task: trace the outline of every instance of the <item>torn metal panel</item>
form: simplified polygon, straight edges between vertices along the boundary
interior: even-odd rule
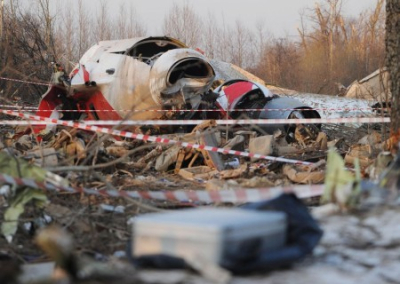
[[[237,79],[248,80],[267,87],[269,89],[275,94],[279,95],[296,94],[297,92],[293,90],[288,89],[267,84],[264,80],[239,67],[234,64],[220,61],[219,60],[211,59],[210,61],[215,71],[217,80],[228,81],[233,79]]]
[[[203,55],[196,51],[188,49],[175,49],[165,53],[156,58],[151,68],[149,78],[150,92],[153,99],[161,106],[166,105],[170,107],[182,108],[188,102],[194,108],[198,108],[201,99],[201,95],[209,90],[215,76],[214,70]]]
[[[386,68],[382,68],[377,70],[366,77],[358,81],[353,82],[347,89],[345,96],[348,98],[354,98],[363,99],[381,102],[390,101],[391,97],[389,85],[389,73]]]
[[[295,99],[286,97],[278,97],[266,102],[264,108],[268,110],[269,109],[287,109],[280,111],[264,111],[260,113],[259,118],[266,119],[290,119],[313,118],[321,118],[320,114],[307,105]],[[280,124],[275,124],[277,125],[262,126],[263,130],[269,133],[273,133],[278,130],[282,130],[284,134],[285,133],[290,133],[294,131],[294,127],[288,124],[284,125]],[[322,127],[319,124],[314,126],[318,128]]]
[[[313,118],[320,118],[319,113],[307,105],[295,99],[287,97],[280,97],[273,94],[269,89],[262,85],[248,80],[230,80],[213,90],[219,94],[217,101],[220,106],[225,112],[225,117],[236,119],[245,116],[252,119],[280,119]],[[288,124],[282,125],[260,125],[259,128],[265,132],[271,134],[280,129],[284,133],[293,137],[293,133],[296,128],[292,125]],[[320,124],[315,126],[320,129]]]
[[[220,171],[224,170],[224,164],[221,158],[219,153],[207,151],[205,150],[201,150],[202,153],[206,164],[208,166],[211,168],[216,169]],[[201,143],[205,145],[218,147],[218,144],[215,129],[210,128],[205,130],[205,131],[201,133]]]
[[[42,97],[38,114],[46,117],[50,116],[47,110],[54,110],[58,105],[62,109],[75,109],[87,112],[87,119],[108,119],[117,120],[122,118],[139,119],[153,119],[160,118],[165,114],[161,112],[152,112],[147,110],[194,108],[198,107],[202,93],[208,91],[215,77],[215,72],[205,56],[195,50],[189,49],[180,41],[167,37],[148,37],[114,41],[102,41],[88,50],[71,73],[68,84],[58,84],[52,85],[48,92]],[[131,113],[125,113],[130,109],[136,111]],[[136,112],[141,109],[145,112]]]
[[[246,108],[253,108],[256,106],[254,104],[260,103],[267,98],[272,98],[273,96],[272,92],[266,88],[266,87],[254,82],[246,80],[235,79],[226,82],[221,85],[213,91],[219,94],[219,96],[217,100],[220,105],[225,111],[229,111],[231,118],[241,114],[239,113],[235,114],[235,110]],[[253,105],[245,104],[249,102],[253,102]]]

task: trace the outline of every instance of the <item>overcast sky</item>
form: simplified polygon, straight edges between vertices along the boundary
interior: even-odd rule
[[[276,36],[297,35],[296,28],[300,21],[300,12],[306,8],[313,8],[315,2],[326,2],[322,0],[318,1],[314,0],[114,0],[110,1],[109,6],[119,6],[120,3],[132,3],[138,12],[141,21],[147,26],[150,34],[160,33],[164,15],[167,13],[174,2],[180,4],[186,1],[197,11],[200,16],[206,18],[209,10],[217,17],[223,17],[228,24],[234,23],[237,18],[252,28],[257,20],[262,20],[266,28]],[[365,9],[374,7],[378,0],[343,0],[344,5],[343,10],[347,16],[356,16]],[[100,0],[85,0],[86,3],[91,3],[96,4]]]

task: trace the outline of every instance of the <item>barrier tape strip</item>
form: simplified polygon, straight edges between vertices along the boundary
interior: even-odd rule
[[[58,120],[32,115],[24,114],[9,110],[5,111],[0,109],[0,112],[6,114],[30,120],[44,121],[59,125],[71,127],[90,131],[118,136],[140,140],[172,145],[177,145],[186,148],[191,148],[232,155],[267,160],[274,162],[279,162],[302,165],[313,165],[314,163],[290,159],[257,154],[253,153],[232,150],[199,144],[190,143],[154,136],[132,133],[132,132],[116,130],[108,128],[88,125],[84,123]]]
[[[215,120],[217,125],[249,125],[260,124],[265,125],[288,124],[331,124],[354,123],[362,124],[367,123],[390,123],[390,117],[351,117],[349,118],[332,118],[310,119],[256,119],[224,120]],[[130,126],[147,125],[145,126],[174,125],[198,125],[206,120],[124,120],[126,121],[118,120],[89,120],[82,122],[86,125],[96,126],[94,125],[109,126],[126,125]],[[5,125],[46,125],[66,123],[76,123],[73,121],[60,120],[44,121],[41,118],[41,121],[29,121],[7,120],[0,120],[0,124]],[[3,111],[5,110],[0,110],[0,112],[6,113],[7,112],[12,112],[11,110]]]
[[[3,80],[16,82],[29,84],[36,85],[48,86],[52,85],[50,83],[38,82],[28,81],[24,80],[14,79],[4,77],[0,77],[0,80]]]
[[[10,105],[0,104],[0,108],[8,108],[19,109],[24,111],[33,110],[38,110],[38,107],[27,106],[19,105]]]
[[[262,111],[268,111],[266,112],[275,111],[281,112],[290,111],[342,111],[354,112],[357,111],[369,111],[388,110],[391,108],[302,108],[295,108],[297,109],[289,108],[274,108],[270,109],[237,109],[229,112],[239,112]],[[140,112],[220,112],[220,109],[206,109],[202,110],[196,109],[177,109],[171,110],[155,109],[133,110],[102,110],[96,109],[95,112],[133,112],[131,113]],[[17,109],[21,108],[21,111],[27,112],[31,110],[39,110],[37,107],[32,107],[28,106],[28,107],[14,105],[0,105],[0,107],[17,108]],[[89,110],[74,110],[60,110],[60,112],[75,112],[79,113],[88,112],[92,112]],[[42,112],[53,112],[53,110],[40,110]]]
[[[212,191],[196,190],[156,191],[123,191],[99,189],[91,189],[79,187],[69,187],[40,182],[31,179],[21,178],[17,178],[4,174],[0,174],[0,182],[20,186],[26,186],[39,189],[59,192],[63,191],[71,193],[82,193],[92,195],[111,197],[119,197],[151,200],[168,201],[166,200],[191,203],[201,202],[202,203],[222,203],[220,202],[239,203],[254,202],[262,200],[271,199],[276,197],[283,193],[295,193],[301,199],[322,196],[324,189],[324,185],[297,185],[284,187],[262,188],[226,190]]]

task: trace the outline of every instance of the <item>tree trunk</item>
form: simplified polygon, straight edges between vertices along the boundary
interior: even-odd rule
[[[4,5],[4,0],[0,0],[0,44],[2,43],[3,37],[3,25],[4,19],[3,21]]]
[[[386,23],[386,65],[389,71],[391,80],[390,89],[392,96],[391,130],[392,134],[396,137],[398,143],[400,136],[400,0],[386,0],[386,12],[387,16]]]

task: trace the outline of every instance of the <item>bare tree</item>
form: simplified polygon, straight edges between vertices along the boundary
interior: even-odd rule
[[[266,31],[264,22],[260,21],[257,21],[255,26],[256,30],[254,39],[254,43],[252,47],[253,48],[249,48],[250,55],[252,59],[250,62],[251,66],[249,67],[252,72],[259,77],[267,79],[268,75],[267,74],[269,66],[269,62],[267,56],[265,56],[269,47],[269,42],[272,41],[272,36]]]
[[[275,40],[271,40],[272,44],[265,49],[265,53],[263,55],[260,59],[261,62],[267,62],[263,73],[267,82],[276,85],[284,86],[289,88],[293,88],[299,86],[300,77],[299,76],[300,72],[299,67],[300,55],[295,43],[288,40],[284,38],[280,38]]]
[[[146,33],[146,29],[139,23],[138,18],[136,11],[131,3],[128,11],[125,4],[121,4],[119,12],[119,15],[117,23],[116,34],[116,38],[121,39],[126,38],[130,38],[142,36]]]
[[[144,36],[146,33],[146,28],[140,23],[139,18],[137,14],[137,12],[132,4],[133,3],[130,3],[129,16],[129,25],[127,31],[127,36],[128,38],[139,37]]]
[[[249,29],[240,21],[236,20],[234,28],[232,28],[230,32],[231,36],[231,40],[229,44],[229,48],[228,48],[231,60],[231,62],[241,67],[247,67],[249,63],[249,55],[251,54],[250,50],[251,46],[251,41],[253,36]]]
[[[218,39],[219,29],[218,24],[215,17],[212,13],[209,12],[207,18],[205,22],[205,27],[203,31],[203,45],[201,46],[205,51],[208,56],[212,58],[217,58],[217,48],[218,44],[217,37]]]
[[[75,9],[68,4],[70,3],[64,3],[63,11],[60,15],[60,20],[58,26],[58,32],[55,33],[58,35],[63,35],[55,38],[57,42],[57,46],[60,46],[60,50],[59,54],[60,56],[59,60],[63,61],[63,65],[67,68],[69,67],[69,63],[75,59],[76,42],[75,37],[77,28],[75,18]]]
[[[1,0],[0,3],[0,44],[1,44],[3,37],[3,24],[4,20],[3,16],[4,10],[4,0]]]
[[[360,79],[382,66],[385,50],[384,39],[384,0],[377,0],[375,7],[353,18],[347,18],[342,15],[341,4],[344,0],[320,0],[319,4],[303,15],[299,31],[301,38],[297,41],[287,38],[275,40],[267,34],[263,25],[259,22],[254,32],[250,32],[247,26],[238,21],[233,25],[227,25],[223,14],[215,16],[210,13],[204,21],[200,19],[195,10],[186,2],[182,5],[174,4],[164,20],[163,32],[171,36],[180,39],[189,46],[202,48],[213,58],[233,63],[252,70],[268,82],[302,91],[336,94],[336,81],[347,85],[356,79]],[[69,6],[54,13],[54,0],[35,0],[28,10],[16,0],[3,0],[5,5],[1,11],[3,32],[0,42],[0,75],[23,79],[29,75],[32,79],[48,80],[49,73],[48,63],[58,58],[65,60],[65,66],[71,61],[77,61],[89,47],[97,41],[115,38],[127,38],[145,35],[146,31],[139,18],[132,4],[121,6],[117,17],[111,17],[107,0],[98,1],[98,12],[93,18],[84,0],[78,0],[78,6]],[[11,93],[18,92],[17,88],[10,83],[0,82],[1,89],[9,89]]]
[[[51,15],[50,4],[50,0],[36,0],[39,5],[39,11],[38,13],[39,17],[43,22],[45,26],[45,39],[47,47],[49,47],[53,45],[52,38],[52,25],[54,17]]]
[[[298,30],[300,37],[298,45],[298,53],[302,55],[297,62],[298,68],[294,66],[291,68],[299,70],[302,79],[298,81],[301,85],[297,89],[309,92],[321,92],[335,95],[337,91],[337,83],[348,85],[356,79],[360,79],[382,66],[382,59],[384,55],[382,34],[383,35],[382,23],[384,16],[381,9],[383,0],[378,0],[375,9],[365,11],[356,18],[350,18],[343,16],[342,6],[343,0],[324,0],[316,3],[313,9],[304,10],[301,14],[301,21]]]
[[[78,0],[78,8],[77,6],[78,11],[77,13],[78,19],[78,53],[75,57],[80,58],[83,54],[89,47],[91,43],[91,38],[90,34],[92,23],[88,12],[84,6],[83,1],[84,0]]]
[[[230,44],[231,41],[229,28],[227,24],[226,23],[224,14],[222,13],[221,17],[219,17],[221,20],[220,27],[218,30],[217,38],[216,43],[217,43],[215,52],[214,53],[218,59],[228,62],[232,59],[229,58],[229,53],[227,48]]]
[[[108,6],[106,0],[101,0],[100,3],[99,11],[97,15],[96,28],[95,26],[96,41],[107,40],[111,39],[111,22],[109,19],[108,11],[109,13]]]
[[[197,47],[201,42],[202,26],[202,22],[200,18],[189,4],[185,2],[182,7],[177,4],[175,2],[169,12],[164,19],[163,32],[165,34],[179,39],[189,46],[193,47]]]
[[[400,126],[400,52],[399,54],[400,46],[400,0],[386,0],[386,38],[385,42],[386,46],[386,65],[388,69],[390,74],[391,82],[390,88],[392,96],[392,103],[391,126],[392,134],[396,136],[399,142]]]
[[[127,37],[128,27],[128,20],[126,7],[125,3],[121,3],[121,4],[119,7],[119,13],[116,25],[116,29],[114,33],[115,37],[119,39],[123,39]]]
[[[307,31],[306,30],[306,26],[304,21],[305,13],[303,10],[300,14],[300,27],[297,28],[297,30],[301,39],[301,45],[305,52],[308,52],[307,43],[306,35]]]
[[[48,66],[49,60],[49,49],[46,43],[48,39],[45,29],[46,27],[42,22],[40,17],[36,14],[26,11],[16,9],[10,5],[5,9],[4,18],[4,28],[5,36],[2,43],[0,76],[33,81],[37,80],[42,81],[48,80],[50,75]],[[33,102],[37,100],[46,88],[33,85],[24,85],[23,83],[5,82],[1,81],[1,88],[5,91],[6,97],[21,96],[24,100]]]
[[[384,25],[384,20],[385,18],[383,6],[384,4],[384,0],[378,0],[375,8],[371,11],[366,24],[366,30],[367,34],[366,38],[368,42],[367,44],[368,48],[366,48],[366,72],[372,72],[370,65],[374,67],[378,64],[383,65],[382,59],[379,55],[384,53],[384,48],[383,44],[384,40],[384,31],[383,33]]]

